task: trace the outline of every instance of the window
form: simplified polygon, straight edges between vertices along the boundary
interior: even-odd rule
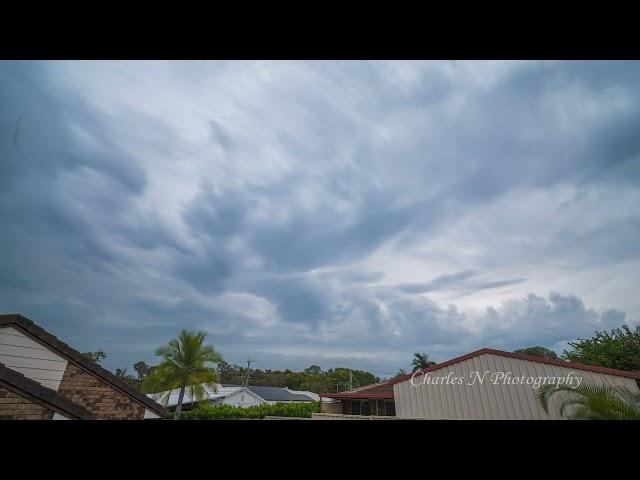
[[[385,404],[385,411],[387,416],[394,416],[396,415],[395,408],[395,402],[393,401],[386,401]]]
[[[360,400],[353,400],[351,403],[351,414],[354,415],[360,415],[361,413],[361,404]]]

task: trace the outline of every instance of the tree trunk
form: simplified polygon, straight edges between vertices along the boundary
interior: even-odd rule
[[[178,420],[180,416],[183,401],[186,387],[182,386],[180,390],[179,396],[174,415],[174,420]]]

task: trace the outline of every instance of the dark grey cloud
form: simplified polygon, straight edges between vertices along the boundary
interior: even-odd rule
[[[633,276],[638,259],[640,155],[640,62],[193,62],[173,63],[1,62],[0,71],[0,245],[0,311],[20,311],[81,349],[104,348],[112,353],[110,367],[125,365],[132,357],[152,358],[153,349],[183,328],[206,328],[219,348],[238,358],[257,352],[281,365],[338,361],[392,375],[415,350],[428,350],[440,360],[482,346],[513,348],[535,344],[554,346],[599,329],[640,321]]]
[[[478,273],[471,270],[467,270],[451,274],[442,275],[435,278],[431,282],[401,284],[397,286],[398,290],[404,293],[413,294],[425,293],[437,291],[450,291],[457,292],[456,297],[473,293],[479,291],[509,286],[524,282],[526,278],[520,278],[500,280],[486,280],[478,277]]]

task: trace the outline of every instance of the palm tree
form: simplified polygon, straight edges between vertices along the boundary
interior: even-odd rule
[[[412,372],[414,372],[436,365],[436,362],[430,360],[428,354],[421,352],[423,353],[416,352],[412,361],[412,365],[413,367]]]
[[[146,376],[149,372],[149,366],[143,361],[138,361],[133,367],[136,371],[138,375],[138,380],[140,380]]]
[[[399,368],[395,376],[395,378],[397,378],[403,376],[407,374],[406,370],[402,368]]]
[[[171,392],[176,388],[180,389],[179,396],[174,415],[174,419],[179,419],[185,392],[188,388],[192,400],[199,401],[203,400],[207,389],[217,391],[218,376],[216,370],[207,364],[223,362],[222,356],[211,345],[203,345],[206,337],[206,332],[193,332],[182,330],[177,339],[171,340],[168,344],[157,349],[156,355],[163,357],[163,361],[146,376],[143,386],[145,392],[167,392],[163,394],[157,394],[155,398],[160,397],[167,405]]]
[[[574,389],[565,385],[557,387],[553,385],[545,385],[539,390],[538,397],[546,413],[549,413],[549,399],[558,392],[566,392],[564,399],[559,405],[559,415],[569,419],[594,420],[640,420],[640,393],[634,393],[623,387],[614,387],[607,385],[582,384]]]

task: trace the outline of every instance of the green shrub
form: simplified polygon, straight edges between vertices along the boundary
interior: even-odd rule
[[[311,418],[312,414],[319,412],[320,402],[314,402],[312,403],[286,403],[266,404],[244,408],[228,405],[214,405],[208,404],[202,405],[192,410],[183,412],[180,418],[186,420],[206,420],[229,419],[262,419],[266,416],[297,417]]]

